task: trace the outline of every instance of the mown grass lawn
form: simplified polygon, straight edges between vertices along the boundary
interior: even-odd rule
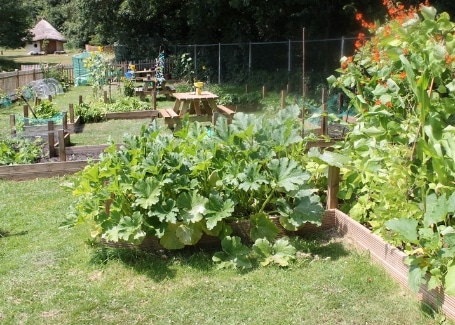
[[[218,270],[211,260],[213,250],[196,249],[169,253],[148,253],[90,246],[88,229],[84,227],[60,228],[73,197],[59,187],[65,177],[19,182],[0,181],[0,234],[0,324],[7,324],[409,324],[440,324],[441,315],[437,313],[433,316],[424,313],[416,297],[405,289],[400,287],[364,254],[357,252],[336,238],[324,237],[293,240],[300,252],[300,257],[287,268],[271,267],[259,267],[250,271]]]

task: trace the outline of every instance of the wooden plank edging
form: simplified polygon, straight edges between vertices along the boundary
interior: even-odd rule
[[[46,163],[24,164],[16,165],[0,166],[0,179],[4,180],[17,181],[30,180],[34,179],[68,175],[73,174],[81,170],[88,165],[88,161],[69,161],[65,162],[54,162]]]

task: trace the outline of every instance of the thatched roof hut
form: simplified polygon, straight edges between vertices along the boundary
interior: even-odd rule
[[[31,32],[33,36],[31,42],[26,44],[26,51],[31,54],[43,54],[60,53],[64,53],[63,44],[67,42],[66,38],[59,32],[48,22],[44,19],[41,19],[30,32]]]

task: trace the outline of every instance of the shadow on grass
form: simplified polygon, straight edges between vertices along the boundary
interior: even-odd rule
[[[118,261],[133,268],[136,272],[147,276],[155,281],[160,282],[174,278],[176,274],[175,266],[184,265],[204,272],[216,269],[217,265],[212,261],[212,257],[216,252],[221,251],[221,246],[217,245],[200,247],[196,246],[188,246],[183,249],[177,250],[166,250],[144,251],[139,249],[125,248],[116,248],[100,245],[94,246],[92,257],[90,262],[94,264],[105,265],[112,261]],[[291,237],[290,241],[298,251],[307,254],[307,259],[324,259],[334,261],[342,257],[350,254],[341,242],[332,240],[327,234],[323,233],[308,237]],[[259,267],[261,267],[255,262],[253,269],[239,270],[239,273],[247,273]]]
[[[15,233],[10,233],[10,232],[3,229],[0,229],[0,238],[7,237],[16,236],[20,236],[28,234],[28,231],[23,231]]]

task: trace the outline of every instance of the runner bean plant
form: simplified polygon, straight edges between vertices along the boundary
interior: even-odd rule
[[[406,8],[392,1],[383,0],[388,10],[388,19],[383,23],[368,23],[360,12],[355,17],[367,31],[359,34],[354,55],[342,58],[338,76],[329,76],[328,81],[335,88],[341,89],[349,98],[358,115],[358,121],[348,136],[341,152],[351,157],[350,163],[345,165],[344,180],[340,194],[350,215],[405,250],[409,254],[410,274],[409,280],[412,287],[417,291],[421,283],[427,283],[426,275],[430,275],[429,287],[434,288],[443,285],[449,294],[455,294],[455,230],[452,225],[452,217],[455,210],[455,161],[455,127],[455,25],[446,12],[440,13],[427,2],[417,7]]]

